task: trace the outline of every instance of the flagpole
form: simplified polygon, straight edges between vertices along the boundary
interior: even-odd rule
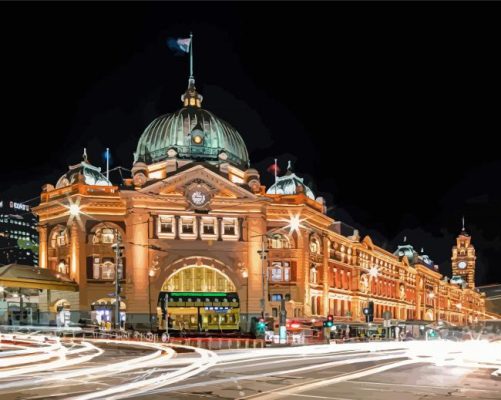
[[[194,78],[193,73],[193,35],[191,31],[190,34],[190,79],[192,79]]]
[[[106,177],[108,181],[109,179],[109,148],[106,148]]]
[[[275,194],[277,194],[277,184],[276,186],[277,180],[277,160],[276,158],[274,159],[275,163],[274,173],[275,183]]]

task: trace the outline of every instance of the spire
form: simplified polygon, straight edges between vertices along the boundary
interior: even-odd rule
[[[407,236],[404,236],[403,241],[405,244],[407,241]]]
[[[293,171],[292,170],[292,165],[290,160],[288,160],[286,175],[291,175]]]
[[[82,158],[84,162],[88,162],[88,160],[86,148],[85,147],[83,153]]]
[[[194,84],[194,80],[193,61],[193,35],[191,31],[190,34],[190,80],[193,80],[193,84]]]
[[[190,33],[189,50],[190,48],[190,71],[188,83],[188,87],[184,94],[180,97],[185,107],[195,107],[200,108],[202,100],[203,100],[203,96],[199,94],[196,90],[195,83],[194,71],[193,62],[193,35],[194,34]]]
[[[465,228],[465,218],[466,217],[462,216],[462,229],[460,234],[464,236],[469,236]]]

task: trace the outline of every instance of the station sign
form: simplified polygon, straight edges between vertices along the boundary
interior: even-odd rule
[[[160,301],[165,303],[168,307],[202,307],[206,308],[211,307],[216,311],[220,309],[222,310],[231,308],[239,308],[239,301],[238,294],[233,292],[160,292]]]

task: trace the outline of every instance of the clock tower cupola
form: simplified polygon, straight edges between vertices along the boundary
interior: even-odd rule
[[[467,285],[467,287],[473,289],[475,286],[475,261],[476,263],[475,249],[471,242],[471,236],[466,232],[464,224],[464,217],[463,220],[463,226],[461,232],[456,239],[456,244],[452,249],[452,267],[453,279],[461,278]]]

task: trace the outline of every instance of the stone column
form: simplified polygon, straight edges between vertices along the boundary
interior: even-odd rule
[[[48,267],[47,262],[48,264],[48,248],[47,225],[41,225],[38,227],[39,237],[39,267],[42,268],[46,268]]]
[[[415,292],[416,293],[415,300],[415,319],[421,320],[421,287],[422,277],[418,274],[416,275]],[[424,282],[423,285],[424,287]]]
[[[322,247],[323,251],[322,275],[323,289],[323,295],[322,308],[321,312],[325,317],[329,312],[329,263],[328,264],[329,256],[329,239],[325,234],[322,239],[323,239]]]
[[[248,300],[248,305],[242,305],[241,310],[249,310],[249,314],[248,318],[260,316],[262,309],[261,298],[269,309],[269,303],[267,300],[268,293],[267,286],[267,271],[268,259],[262,260],[259,251],[261,251],[263,246],[262,244],[266,234],[266,222],[264,216],[249,216],[247,220],[248,254],[247,264],[248,268],[248,276],[247,280],[249,297]],[[269,312],[266,308],[264,312]],[[219,223],[222,219],[218,219]],[[265,249],[267,247],[265,242]],[[263,278],[264,271],[264,279]]]
[[[75,220],[70,227],[70,278],[74,280],[79,284],[81,280],[80,275],[80,244],[79,237],[80,237],[78,224]]]
[[[140,323],[149,326],[149,312],[151,304],[157,305],[155,299],[156,293],[151,293],[151,289],[149,285],[149,266],[148,227],[149,215],[146,213],[135,213],[129,215],[126,221],[126,229],[127,241],[135,244],[126,243],[127,276],[131,278],[133,285],[125,300],[128,323],[136,324]],[[151,307],[152,315],[155,313],[156,307]]]
[[[298,235],[303,235],[303,251],[304,257],[303,261],[304,291],[304,308],[303,312],[305,316],[311,316],[311,308],[310,283],[310,253],[309,240],[308,233],[304,231],[300,231]]]

